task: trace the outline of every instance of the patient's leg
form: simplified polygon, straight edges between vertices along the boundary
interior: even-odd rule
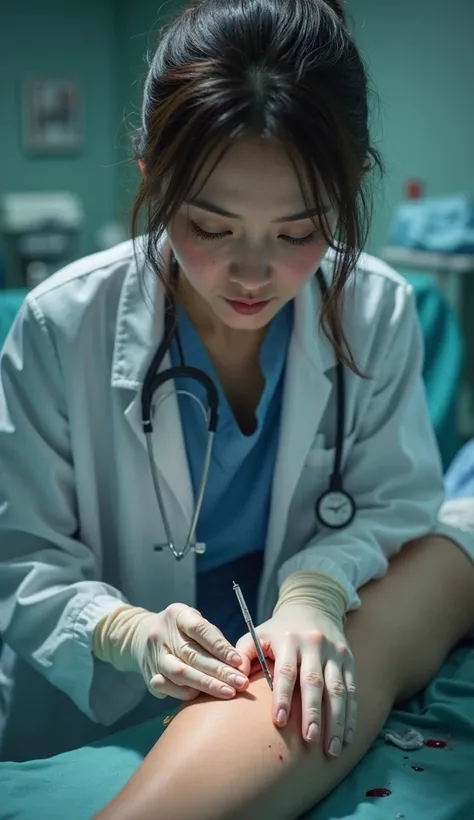
[[[347,617],[346,632],[354,653],[357,673],[359,716],[355,740],[337,760],[325,758],[321,746],[307,745],[301,738],[300,701],[296,694],[289,723],[283,731],[277,730],[271,719],[271,693],[261,673],[255,673],[247,692],[228,702],[202,697],[183,708],[119,796],[98,816],[97,820],[182,820],[185,816],[198,820],[260,820],[269,816],[274,820],[294,820],[326,796],[357,764],[378,734],[395,702],[417,691],[429,681],[455,643],[474,626],[474,566],[458,547],[445,539],[433,537],[407,547],[393,562],[387,577],[366,586],[362,591],[362,608]]]

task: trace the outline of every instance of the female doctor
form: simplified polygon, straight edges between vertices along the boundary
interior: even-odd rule
[[[471,536],[437,521],[444,494],[440,463],[424,399],[420,335],[411,287],[382,262],[361,253],[369,223],[368,172],[381,162],[368,137],[366,72],[335,0],[202,0],[185,11],[165,32],[151,65],[145,87],[142,126],[135,146],[143,177],[133,212],[134,240],[71,264],[28,295],[2,352],[0,406],[0,630],[5,640],[3,757],[55,752],[93,739],[95,722],[111,729],[143,718],[139,703],[153,713],[158,698],[234,700],[247,690],[255,648],[243,620],[231,582],[240,583],[274,678],[263,720],[281,732],[292,715],[303,743],[337,759],[357,734],[357,697],[369,698],[367,673],[357,669],[345,624],[360,604],[363,585],[392,572],[390,560],[416,538],[417,561],[398,570],[417,593],[398,602],[417,627],[417,646],[397,630],[398,607],[391,610],[386,645],[399,644],[397,684],[422,683],[474,621],[474,550]],[[363,638],[375,648],[384,606],[379,602]],[[444,590],[435,624],[425,618],[436,582]],[[147,213],[145,233],[139,237],[139,214]],[[29,731],[21,739],[15,712]]]

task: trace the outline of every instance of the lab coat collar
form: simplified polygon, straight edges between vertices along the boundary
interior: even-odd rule
[[[336,365],[336,359],[334,351],[329,341],[320,328],[320,318],[322,306],[322,294],[316,277],[312,278],[298,294],[294,301],[294,336],[298,343],[301,350],[318,373],[325,373]],[[320,265],[326,281],[329,285],[333,274],[334,260],[334,252],[329,250]]]
[[[136,257],[131,263],[123,283],[117,318],[111,382],[113,388],[121,388],[135,392],[124,413],[125,418],[143,446],[144,455],[147,449],[142,423],[142,386],[148,369],[162,338],[164,325],[164,291],[155,274],[145,263],[144,244],[146,237],[141,237],[138,241]],[[193,513],[193,493],[176,392],[170,382],[160,387],[154,396],[154,404],[166,395],[159,408],[159,422],[154,425],[152,439],[156,467],[163,481],[180,507],[185,527],[189,527]],[[178,551],[184,548],[184,536],[180,542],[177,531],[173,533]],[[171,366],[170,356],[167,352],[162,365],[162,370]],[[164,253],[168,252],[163,240],[159,247]],[[165,497],[165,504],[170,511],[170,499]],[[176,519],[176,515],[168,512],[171,521]]]
[[[132,258],[122,286],[116,323],[116,330],[111,375],[112,387],[140,390],[148,368],[162,337],[164,320],[164,303],[163,290],[156,276],[145,261],[145,246],[146,237],[139,237],[135,244],[135,254]]]

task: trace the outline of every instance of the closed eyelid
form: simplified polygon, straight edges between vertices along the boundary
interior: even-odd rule
[[[306,237],[312,235],[319,236],[323,234],[322,226],[318,223],[311,222],[309,225],[300,226],[297,230],[295,225],[281,227],[278,232],[278,235],[288,236],[288,237],[297,239]]]
[[[236,220],[233,220],[229,217],[209,211],[206,211],[197,207],[189,206],[190,211],[188,215],[192,219],[210,222],[220,224],[227,224],[231,222],[235,223]]]
[[[229,226],[224,225],[218,222],[213,219],[209,220],[197,219],[193,217],[190,217],[189,222],[189,227],[196,227],[201,230],[213,233],[225,233],[230,231]]]

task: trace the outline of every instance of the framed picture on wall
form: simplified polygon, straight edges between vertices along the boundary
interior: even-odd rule
[[[74,154],[81,148],[83,139],[79,92],[77,85],[74,81],[61,78],[46,77],[44,78],[29,78],[25,80],[23,92],[24,140],[25,146],[30,153],[51,155],[58,154],[63,155]]]

